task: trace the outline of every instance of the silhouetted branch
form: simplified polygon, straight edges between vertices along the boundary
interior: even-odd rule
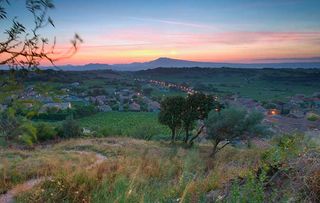
[[[49,39],[44,37],[39,34],[40,30],[50,25],[55,28],[53,20],[48,15],[48,11],[54,8],[54,3],[50,0],[26,0],[26,7],[33,17],[34,26],[29,33],[25,26],[19,22],[16,17],[12,21],[12,26],[4,32],[7,39],[0,43],[0,65],[7,65],[11,68],[23,68],[30,69],[37,68],[40,64],[40,62],[45,61],[50,62],[53,66],[56,61],[73,56],[78,50],[79,44],[83,42],[77,33],[71,41],[71,47],[66,52],[61,54],[55,52],[56,42],[56,37],[53,41],[53,44],[49,48]],[[5,5],[9,5],[9,0],[0,0],[0,20],[7,20],[7,15]]]

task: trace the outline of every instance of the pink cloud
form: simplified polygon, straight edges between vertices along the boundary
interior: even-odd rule
[[[98,62],[115,63],[141,61],[150,60],[162,56],[175,57],[184,59],[214,61],[253,61],[260,58],[276,58],[299,57],[311,57],[320,53],[320,32],[220,32],[202,33],[170,32],[141,28],[142,29],[121,30],[115,31],[93,38],[95,41],[86,40],[75,57],[69,60],[73,63]],[[176,53],[173,56],[169,54]]]
[[[124,44],[140,44],[144,45],[149,44],[191,44],[198,43],[199,45],[206,44],[224,44],[231,45],[248,44],[266,42],[270,43],[274,42],[278,43],[285,42],[299,42],[310,43],[319,42],[320,38],[320,32],[226,32],[200,33],[202,34],[194,33],[172,33],[162,32],[150,30],[138,30],[134,31],[128,30],[124,30],[119,32],[115,32],[102,36],[101,39],[111,45],[117,45],[116,41],[120,46]]]

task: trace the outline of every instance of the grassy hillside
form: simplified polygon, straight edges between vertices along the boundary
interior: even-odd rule
[[[5,191],[27,179],[44,176],[51,177],[28,192],[18,195],[18,202],[59,202],[63,201],[70,202],[174,202],[178,201],[185,202],[193,202],[204,201],[207,191],[221,187],[223,183],[233,178],[246,175],[257,163],[261,150],[244,150],[229,148],[219,155],[215,161],[208,158],[209,146],[204,145],[190,150],[177,146],[171,146],[164,143],[142,141],[126,138],[86,139],[82,139],[66,141],[45,149],[38,149],[33,152],[28,152],[16,150],[10,151],[1,151],[0,155],[5,164],[0,166],[1,190]],[[95,160],[95,152],[108,157],[103,163],[93,168],[88,168]],[[89,153],[84,155],[76,152],[80,151]]]
[[[212,146],[205,144],[201,144],[192,148],[185,148],[179,144],[174,145],[163,142],[148,141],[129,138],[73,139],[49,146],[38,147],[33,151],[27,151],[16,149],[0,150],[0,193],[15,191],[16,202],[183,202],[209,202],[213,199],[223,199],[223,202],[286,202],[290,199],[296,202],[317,202],[319,181],[319,163],[317,158],[319,154],[319,148],[310,144],[306,145],[306,140],[300,136],[284,137],[278,141],[271,142],[269,147],[236,148],[231,146],[226,147],[213,159],[208,157]],[[26,180],[38,180],[38,183],[29,188],[24,184]]]

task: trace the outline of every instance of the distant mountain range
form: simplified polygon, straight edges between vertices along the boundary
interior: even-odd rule
[[[141,70],[152,69],[160,67],[169,68],[173,67],[178,68],[187,67],[185,68],[191,67],[195,67],[218,68],[224,67],[237,68],[320,68],[320,62],[299,62],[277,63],[227,63],[205,62],[201,62],[184,60],[168,58],[163,57],[152,61],[140,63],[136,62],[127,64],[95,64],[77,65],[79,66],[73,65],[68,65],[58,66],[57,68],[67,71],[78,71],[97,70],[101,70],[110,69],[118,71],[136,71]],[[53,67],[41,67],[44,69],[56,69]]]

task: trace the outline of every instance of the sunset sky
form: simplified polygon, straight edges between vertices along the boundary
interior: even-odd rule
[[[74,57],[58,62],[60,64],[115,63],[141,62],[155,59],[159,57],[168,57],[188,60],[222,62],[240,62],[259,63],[263,62],[304,61],[320,59],[320,0],[270,0],[266,1],[238,0],[114,0],[54,0],[56,8],[49,12],[55,23],[56,28],[49,27],[42,33],[52,39],[55,35],[60,49],[67,48],[74,33],[78,33],[85,40],[79,51]],[[32,21],[27,11],[23,0],[13,0],[7,11],[12,16],[18,16],[18,20],[30,26]]]

